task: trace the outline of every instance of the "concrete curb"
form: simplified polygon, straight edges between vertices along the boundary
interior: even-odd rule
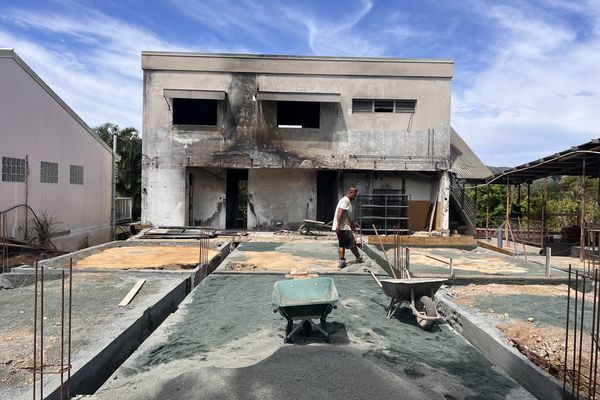
[[[514,348],[504,343],[504,338],[494,325],[475,315],[463,309],[449,300],[438,294],[435,299],[438,310],[446,322],[479,350],[494,364],[498,366],[508,375],[538,399],[545,400],[562,400],[562,383],[551,375],[539,368]]]
[[[147,307],[139,318],[113,340],[89,359],[75,363],[71,377],[71,393],[82,394],[93,394],[110,376],[150,335],[170,314],[176,311],[179,305],[189,293],[190,277],[181,282],[167,294],[155,303]],[[60,387],[58,387],[48,395],[44,400],[60,400]]]

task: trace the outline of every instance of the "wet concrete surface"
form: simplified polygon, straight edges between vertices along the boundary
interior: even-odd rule
[[[72,358],[75,369],[85,360],[91,357],[120,334],[150,306],[180,283],[186,277],[169,275],[151,276],[147,274],[140,276],[125,272],[115,273],[74,273],[72,287]],[[34,285],[0,291],[0,382],[0,398],[5,399],[31,398],[32,375],[30,368],[33,362]],[[53,364],[60,363],[61,280],[45,280],[44,289],[44,357],[45,363]],[[119,303],[142,276],[147,281],[128,307],[118,307]],[[47,387],[46,393],[55,388],[52,384],[53,378],[46,377]],[[68,293],[64,307],[68,310]],[[65,354],[67,344],[65,335]],[[65,317],[65,334],[67,327]]]
[[[370,397],[391,398],[402,394],[408,399],[532,399],[525,390],[501,372],[473,347],[444,323],[428,331],[421,331],[408,308],[402,308],[395,319],[387,320],[385,308],[390,301],[370,277],[358,275],[332,275],[341,301],[328,317],[327,326],[331,336],[331,344],[325,344],[323,338],[316,334],[307,338],[301,335],[294,338],[294,344],[283,344],[285,319],[272,311],[271,298],[273,284],[282,276],[238,274],[234,275],[213,275],[204,280],[165,322],[122,366],[92,398],[99,399],[161,399],[166,398],[263,399],[296,398],[361,399]]]

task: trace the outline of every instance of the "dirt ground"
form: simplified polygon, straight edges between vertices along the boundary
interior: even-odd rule
[[[443,249],[445,256],[439,256],[440,250],[431,250],[421,248],[419,249],[411,249],[410,258],[411,265],[415,264],[418,271],[418,264],[446,269],[450,268],[447,264],[431,258],[431,256],[444,261],[448,262],[451,256],[454,269],[470,271],[486,274],[524,274],[529,271],[522,266],[516,265],[513,259],[504,255],[498,255],[479,250],[466,250],[446,248]],[[392,256],[394,250],[387,250],[388,257]]]
[[[508,339],[509,344],[516,348],[531,361],[557,378],[562,381],[564,377],[565,341],[565,330],[560,328],[546,325],[538,325],[524,321],[517,321],[513,323],[502,324],[497,327]],[[587,378],[590,368],[591,336],[585,333],[582,338],[581,369],[583,375],[580,385],[580,390],[587,394],[589,388],[589,382]],[[569,366],[573,365],[573,341],[569,340]],[[574,382],[569,374],[573,367],[569,367],[567,374],[567,381],[570,385]],[[579,362],[578,351],[575,357],[576,370],[579,368]],[[596,384],[596,392],[600,392],[600,385]],[[576,342],[579,347],[579,335]]]
[[[169,247],[165,246],[139,246],[135,247],[119,247],[107,249],[77,261],[75,268],[126,269],[189,269],[193,268],[198,264],[199,256],[199,248],[178,246]],[[209,249],[208,260],[212,259],[217,253],[215,250]]]
[[[33,265],[36,261],[40,261],[45,259],[49,257],[53,257],[54,254],[49,255],[45,253],[24,253],[20,254],[13,255],[8,257],[8,267],[10,268],[17,267],[23,265]]]
[[[462,305],[473,305],[475,300],[483,296],[498,296],[517,295],[524,294],[540,296],[567,296],[568,287],[565,285],[516,285],[498,284],[476,285],[472,284],[467,286],[454,286],[449,293],[453,298],[453,301]]]

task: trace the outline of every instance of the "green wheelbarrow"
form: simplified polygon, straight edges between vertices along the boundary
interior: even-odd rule
[[[287,321],[284,343],[291,343],[291,339],[301,328],[305,336],[310,336],[313,328],[319,331],[325,336],[326,342],[329,342],[329,334],[327,330],[326,318],[332,310],[336,308],[339,301],[339,296],[332,278],[326,277],[292,280],[283,280],[275,283],[272,296],[273,312],[279,312]],[[319,319],[319,325],[313,323],[312,319]],[[294,321],[303,321],[295,327]]]
[[[303,235],[309,235],[313,230],[314,232],[321,231],[328,231],[332,230],[332,225],[333,221],[327,222],[305,219],[302,225],[298,228],[299,232]]]

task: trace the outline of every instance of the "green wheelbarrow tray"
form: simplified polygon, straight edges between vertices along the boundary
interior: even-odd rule
[[[312,231],[325,231],[332,230],[332,225],[333,221],[326,222],[313,220],[305,219],[302,225],[298,228],[299,232],[303,235],[308,235]]]
[[[329,335],[327,331],[326,318],[329,313],[334,309],[339,301],[339,296],[332,278],[326,277],[316,278],[278,281],[274,285],[272,297],[273,311],[278,312],[287,320],[286,333],[284,342],[288,343],[295,334],[302,328],[306,337],[310,335],[313,327],[325,335],[326,341],[329,342]],[[303,323],[298,325],[294,329],[293,322],[299,320]],[[320,319],[320,325],[313,324],[312,319]]]

